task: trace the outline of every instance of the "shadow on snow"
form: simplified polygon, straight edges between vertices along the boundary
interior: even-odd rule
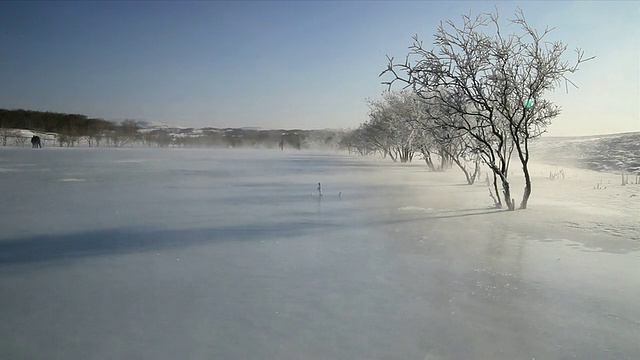
[[[38,235],[21,239],[15,239],[0,242],[0,268],[19,265],[56,262],[89,257],[153,251],[234,241],[252,241],[298,237],[320,228],[335,227],[331,225],[319,223],[277,223],[267,225],[249,226],[243,225],[203,229],[109,229],[74,233],[70,234]]]

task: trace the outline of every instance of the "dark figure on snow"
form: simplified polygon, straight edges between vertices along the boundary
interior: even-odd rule
[[[40,137],[35,135],[34,135],[31,140],[32,148],[42,148],[41,141]]]
[[[284,145],[284,141],[282,138],[279,142],[279,146],[281,150],[282,151],[283,151]]]

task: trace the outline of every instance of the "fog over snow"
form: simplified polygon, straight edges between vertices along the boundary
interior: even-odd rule
[[[468,187],[459,171],[429,173],[419,161],[403,166],[383,159],[308,151],[191,149],[5,148],[0,153],[0,176],[2,180],[0,229],[0,352],[3,358],[91,359],[227,359],[250,358],[279,359],[558,359],[563,358],[634,359],[640,351],[640,310],[636,304],[640,294],[639,184],[621,185],[621,174],[580,169],[547,160],[540,150],[532,167],[533,193],[527,210],[511,212],[492,209],[487,187],[482,181]],[[512,186],[518,197],[523,189],[518,168],[513,167]],[[322,183],[323,197],[317,196],[317,182]],[[565,174],[551,180],[549,174]]]

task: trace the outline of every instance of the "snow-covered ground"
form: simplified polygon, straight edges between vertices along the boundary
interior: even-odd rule
[[[459,172],[429,173],[419,163],[400,165],[383,160],[325,153],[242,150],[17,148],[0,150],[0,294],[0,357],[47,359],[177,359],[607,359],[635,359],[640,352],[640,226],[640,184],[621,185],[621,175],[543,164],[533,164],[534,186],[528,210],[511,212],[492,210],[487,187],[482,182],[468,187]],[[511,177],[517,203],[523,187],[516,164]],[[562,170],[565,176],[551,181],[549,174]],[[315,187],[321,181],[324,195],[319,198]]]

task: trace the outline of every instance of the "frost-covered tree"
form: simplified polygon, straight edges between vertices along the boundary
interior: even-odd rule
[[[468,185],[473,185],[477,179],[480,173],[480,167],[481,157],[475,139],[461,132],[452,131],[452,129],[446,128],[440,128],[436,126],[432,131],[432,135],[438,145],[438,149],[442,160],[441,167],[445,166],[445,162],[449,162],[454,164],[463,172]]]
[[[413,94],[407,91],[395,92],[384,92],[380,100],[369,100],[368,105],[370,109],[369,117],[369,121],[362,125],[366,138],[377,148],[382,152],[384,156],[388,156],[394,161],[399,161],[403,163],[412,161],[416,149],[414,144],[415,136],[415,128],[411,125],[418,115],[415,111]]]
[[[439,26],[434,39],[434,48],[428,50],[416,36],[404,63],[394,63],[393,58],[389,58],[388,68],[380,75],[391,74],[393,79],[385,83],[390,86],[397,81],[403,82],[422,98],[442,105],[450,116],[439,119],[440,125],[473,140],[483,161],[501,181],[505,201],[509,210],[515,210],[508,179],[509,162],[515,149],[525,178],[525,188],[520,208],[526,208],[532,187],[528,166],[530,157],[528,141],[544,133],[551,120],[560,113],[560,108],[544,98],[546,93],[555,90],[561,83],[574,85],[566,76],[578,70],[578,66],[587,60],[581,50],[577,49],[577,58],[572,64],[561,59],[568,46],[559,41],[550,42],[545,39],[552,29],[547,28],[541,34],[528,25],[522,11],[518,9],[513,20],[509,20],[508,24],[515,25],[515,33],[503,34],[497,12],[477,16],[465,15],[461,27],[449,20]]]
[[[15,145],[20,147],[24,147],[27,142],[29,139],[29,138],[22,135],[22,134],[18,132],[15,134],[14,141]]]
[[[16,131],[13,129],[4,128],[0,128],[0,141],[2,142],[2,146],[7,146],[7,142],[8,138],[17,136],[16,135]]]
[[[349,151],[349,153],[355,153],[363,156],[366,155],[372,155],[379,151],[367,138],[366,133],[366,128],[363,126],[361,126],[356,129],[346,132],[340,141],[339,146],[340,149],[345,149]]]
[[[362,141],[362,145],[366,148],[374,149],[374,151],[378,152],[385,158],[391,154],[392,155],[391,149],[392,145],[391,139],[387,131],[387,125],[380,117],[371,119],[367,122],[363,123],[358,130],[357,135]],[[396,160],[392,157],[392,160]]]
[[[414,144],[420,150],[427,165],[432,171],[449,169],[454,164],[462,170],[468,184],[472,185],[475,181],[479,172],[479,155],[475,141],[463,133],[446,126],[442,126],[442,119],[450,115],[441,105],[436,102],[424,100],[413,93],[415,108],[414,112],[416,115],[411,123],[416,132]],[[440,163],[437,167],[432,159],[432,155],[439,157]]]
[[[411,91],[400,91],[398,92],[385,92],[379,100],[369,100],[370,114],[370,120],[362,124],[358,129],[350,132],[343,140],[341,146],[351,152],[357,152],[363,155],[379,152],[383,157],[388,157],[395,161],[406,162],[411,161],[416,153],[420,153],[428,168],[432,171],[441,171],[449,168],[454,164],[461,168],[468,183],[473,185],[479,170],[478,156],[476,151],[468,146],[461,137],[453,138],[447,135],[452,132],[450,128],[443,130],[434,116],[442,116],[442,113],[430,108],[437,108],[439,105],[429,103]],[[434,160],[439,158],[439,164]]]

